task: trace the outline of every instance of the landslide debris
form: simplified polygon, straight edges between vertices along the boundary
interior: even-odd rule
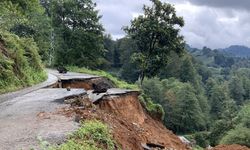
[[[250,150],[250,148],[248,148],[248,147],[235,144],[231,145],[219,145],[213,148],[212,150]]]
[[[137,150],[143,150],[147,145],[150,149],[150,146],[158,146],[157,149],[178,150],[186,150],[190,148],[181,141],[177,136],[170,131],[159,121],[154,119],[145,112],[140,103],[138,99],[139,92],[125,92],[123,93],[118,93],[105,95],[96,102],[95,101],[95,105],[89,105],[88,98],[83,98],[81,103],[80,101],[81,106],[79,107],[75,104],[70,107],[68,107],[58,110],[57,113],[62,114],[69,117],[75,116],[75,121],[98,120],[103,122],[108,125],[112,132],[112,134],[119,147],[122,149]]]

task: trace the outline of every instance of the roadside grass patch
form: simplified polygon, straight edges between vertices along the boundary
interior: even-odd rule
[[[53,146],[46,149],[53,150],[103,150],[101,149],[113,150],[117,149],[116,144],[109,130],[108,126],[101,122],[96,120],[89,120],[81,123],[81,127],[76,131],[69,136],[69,140],[65,143],[59,146]]]

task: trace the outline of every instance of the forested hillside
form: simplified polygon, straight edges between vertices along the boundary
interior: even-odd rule
[[[151,115],[162,119],[165,126],[176,134],[183,135],[191,141],[195,140],[198,147],[206,148],[210,145],[215,146],[219,144],[238,144],[250,147],[250,60],[246,57],[234,57],[239,55],[232,55],[220,50],[213,50],[207,47],[201,49],[191,48],[180,33],[185,21],[182,17],[178,16],[173,5],[156,0],[151,0],[152,6],[143,7],[144,14],[134,18],[129,26],[124,27],[125,37],[115,40],[105,30],[100,21],[101,16],[93,0],[29,0],[1,0],[0,6],[0,93],[31,85],[44,80],[46,76],[43,70],[43,66],[54,68],[64,66],[74,71],[81,70],[91,73],[89,69],[108,72],[107,77],[114,78],[110,75],[135,85],[131,87],[139,87],[142,93],[140,97],[142,104]],[[128,87],[126,82],[118,82],[127,85],[122,87]]]

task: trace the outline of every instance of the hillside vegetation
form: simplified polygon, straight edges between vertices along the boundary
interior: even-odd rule
[[[0,81],[0,93],[3,93],[16,90],[20,88],[26,87],[40,82],[46,79],[47,77],[46,73],[44,72],[42,64],[41,59],[38,53],[38,48],[36,44],[33,39],[27,38],[21,38],[16,35],[6,32],[0,32],[0,71],[1,69],[0,76],[1,80]]]
[[[97,150],[108,149],[112,150],[115,149],[116,144],[107,125],[101,122],[102,121],[92,120],[87,120],[89,121],[82,122],[81,126],[78,130],[73,133],[72,134],[67,142],[59,146],[52,146],[47,148],[45,144],[43,149],[54,150]]]

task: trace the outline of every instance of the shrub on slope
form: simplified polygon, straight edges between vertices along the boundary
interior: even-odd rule
[[[7,33],[9,32],[0,31],[0,93],[10,92],[23,87],[29,86],[42,81],[46,79],[46,75],[43,69],[40,57],[38,53],[38,48],[35,42],[30,38],[20,38],[13,34]]]

